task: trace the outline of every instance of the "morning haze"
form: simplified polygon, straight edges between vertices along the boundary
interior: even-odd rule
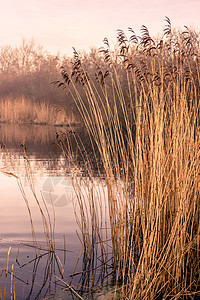
[[[140,27],[144,24],[148,27],[152,35],[156,35],[162,32],[163,20],[166,15],[171,18],[174,27],[193,26],[200,26],[199,16],[200,4],[199,0],[186,1],[188,0],[164,1],[157,0],[147,1],[143,0],[139,1],[129,0],[123,1],[108,1],[104,0],[100,1],[92,1],[88,0],[84,1],[79,0],[73,1],[65,0],[52,1],[44,0],[23,0],[17,1],[13,0],[1,1],[0,20],[1,27],[0,42],[1,46],[5,44],[14,45],[19,44],[22,37],[28,39],[33,38],[39,43],[49,50],[55,53],[60,52],[72,55],[72,45],[78,50],[87,50],[92,46],[100,47],[104,37],[110,38],[111,42],[115,42],[116,34],[116,29],[121,29],[125,30],[130,26],[139,34]]]

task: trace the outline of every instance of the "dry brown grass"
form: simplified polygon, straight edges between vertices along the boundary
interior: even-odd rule
[[[60,125],[64,125],[75,124],[79,123],[72,112],[67,112],[62,106],[55,104],[37,103],[23,97],[18,99],[2,99],[0,103],[0,122],[15,123],[28,123],[39,124]]]
[[[4,287],[3,294],[2,296],[1,289],[0,287],[0,300],[5,300],[6,298],[7,279],[8,278],[9,270],[8,263],[9,265],[9,258],[11,250],[11,246],[8,251],[7,257],[4,265],[2,271],[1,269],[0,279],[5,271]],[[12,272],[10,273],[11,275],[11,283],[10,287],[11,293],[11,300],[15,300],[16,295],[15,294],[15,288],[14,271],[14,265],[12,265]]]
[[[95,257],[99,259],[96,251],[97,243],[100,247],[101,261],[105,266],[112,265],[111,275],[118,287],[121,299],[197,299],[200,295],[200,275],[199,271],[200,237],[200,198],[199,189],[200,179],[199,159],[200,155],[199,114],[199,97],[199,55],[188,39],[182,40],[182,43],[174,43],[169,21],[167,18],[166,37],[162,42],[157,43],[150,38],[147,29],[143,27],[143,35],[134,52],[130,51],[123,36],[121,43],[121,58],[125,65],[128,97],[124,95],[120,79],[116,70],[116,66],[111,57],[108,59],[109,51],[105,50],[106,58],[110,63],[108,85],[103,77],[101,84],[102,94],[99,93],[95,83],[89,78],[76,54],[75,59],[75,79],[63,72],[64,83],[70,83],[69,90],[77,105],[93,142],[98,147],[98,153],[94,152],[95,157],[99,155],[104,168],[98,171],[105,176],[106,188],[103,193],[98,193],[89,157],[84,150],[83,158],[90,176],[90,183],[85,184],[83,189],[78,173],[73,172],[75,189],[80,210],[78,221],[82,234],[83,247],[92,276],[90,284],[94,288],[93,271]],[[112,263],[108,263],[108,251],[110,247],[106,241],[106,236],[111,237]],[[76,87],[76,81],[81,84],[86,97],[81,96]],[[64,152],[71,152],[69,140]],[[78,140],[78,144],[83,147]]]

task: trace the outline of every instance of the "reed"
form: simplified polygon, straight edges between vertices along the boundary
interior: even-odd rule
[[[0,300],[5,300],[6,298],[6,290],[7,284],[8,270],[9,258],[11,250],[11,246],[8,251],[7,257],[4,265],[2,271],[1,269],[0,279],[5,271],[4,287],[3,295],[2,297],[1,288],[0,289]],[[12,297],[11,299],[14,299],[15,297],[15,283],[13,282],[11,282],[11,290],[13,290]],[[11,278],[12,280],[12,276],[11,274]],[[14,273],[14,268],[13,271]]]
[[[64,125],[75,124],[79,123],[73,113],[74,112],[68,112],[62,107],[60,105],[54,104],[38,103],[22,97],[17,99],[12,99],[8,98],[0,100],[0,122],[13,123],[26,123],[37,124],[60,125]]]
[[[94,272],[98,267],[95,263],[95,258],[103,263],[105,279],[111,276],[110,281],[117,285],[115,298],[126,299],[197,299],[199,295],[200,280],[199,275],[199,247],[200,243],[199,204],[199,157],[200,153],[199,118],[200,77],[199,70],[199,50],[194,36],[188,28],[180,34],[173,33],[170,21],[167,17],[163,38],[158,41],[151,38],[146,27],[142,26],[142,35],[139,39],[131,28],[130,40],[126,37],[123,31],[118,31],[119,49],[117,59],[122,63],[117,64],[109,48],[109,43],[105,39],[105,46],[102,50],[108,63],[108,73],[97,73],[98,84],[89,77],[76,51],[75,53],[73,74],[68,74],[66,70],[62,70],[63,84],[70,92],[78,108],[90,136],[93,155],[101,180],[98,187],[95,182],[92,159],[78,137],[74,136],[77,141],[84,163],[87,167],[90,180],[84,182],[84,188],[75,165],[73,171],[74,183],[79,209],[77,220],[81,230],[86,269],[92,275],[86,280],[94,291]],[[68,157],[74,158],[69,136],[66,142],[60,141],[60,146]],[[125,77],[119,76],[118,68],[123,68]]]

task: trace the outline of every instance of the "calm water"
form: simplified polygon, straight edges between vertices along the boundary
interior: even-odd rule
[[[6,288],[6,299],[10,299],[11,272],[12,264],[14,265],[16,293],[17,299],[41,299],[60,290],[65,285],[56,279],[55,275],[61,278],[62,268],[64,269],[63,280],[70,283],[70,274],[72,274],[81,249],[81,245],[76,233],[78,227],[74,215],[74,209],[75,195],[71,179],[68,172],[65,161],[61,152],[55,144],[55,137],[64,133],[70,129],[44,126],[16,125],[18,126],[2,124],[0,127],[0,141],[1,145],[0,152],[0,260],[0,272],[6,260],[8,250],[11,245],[11,250]],[[30,181],[34,186],[34,190],[40,202],[47,219],[48,227],[52,226],[50,232],[54,232],[54,236],[49,237],[55,242],[56,253],[59,258],[52,254],[48,254],[48,250],[41,213],[31,188]],[[35,249],[33,235],[33,227],[40,252],[39,254]],[[5,272],[0,280],[0,285],[2,293],[4,289]],[[24,152],[21,144],[25,144],[28,161],[24,158]],[[82,267],[81,258],[77,266],[76,272],[80,271]],[[72,299],[72,294],[65,294],[65,299]],[[28,174],[32,176],[29,182],[26,174],[27,168],[28,166]],[[21,183],[25,196],[23,197],[22,192],[19,187]],[[72,284],[77,283],[79,278],[75,279]],[[30,208],[31,216],[28,211],[28,207]],[[31,228],[31,217],[33,221]],[[28,199],[28,203],[24,200]]]

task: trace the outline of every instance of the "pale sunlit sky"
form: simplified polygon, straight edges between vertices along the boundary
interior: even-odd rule
[[[101,0],[0,0],[0,46],[5,45],[9,45],[16,46],[21,42],[22,38],[29,39],[33,38],[38,43],[42,44],[45,48],[53,53],[57,53],[59,51],[68,55],[72,55],[72,46],[79,50],[88,50],[91,46],[101,47],[104,37],[107,37],[113,44],[116,40],[116,29],[122,29],[127,32],[127,28],[132,27],[139,36],[141,25],[146,25],[151,34],[155,36],[162,32],[165,16],[170,17],[173,27],[183,28],[184,25],[200,28],[200,0]]]

